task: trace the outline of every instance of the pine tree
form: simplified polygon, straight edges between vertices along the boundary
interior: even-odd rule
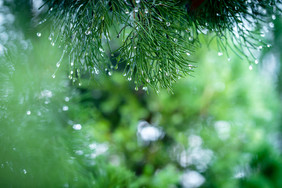
[[[161,88],[171,88],[173,82],[180,78],[193,72],[197,62],[193,62],[193,52],[199,48],[201,44],[216,41],[219,56],[226,55],[229,61],[229,54],[234,52],[241,57],[249,60],[251,70],[253,63],[258,64],[257,51],[270,46],[263,38],[266,32],[273,28],[273,21],[281,12],[281,0],[256,0],[252,1],[238,0],[234,1],[224,0],[184,0],[180,1],[176,0],[161,1],[157,0],[122,0],[118,1],[112,0],[107,1],[103,0],[45,0],[43,7],[48,11],[45,19],[41,23],[50,20],[52,29],[49,39],[52,45],[57,45],[63,48],[63,56],[69,56],[70,78],[75,82],[79,79],[82,72],[88,72],[94,77],[101,72],[111,75],[115,68],[122,72],[129,81],[133,80],[137,87],[142,85],[146,89],[148,84],[156,89]],[[209,39],[201,36],[208,34]],[[58,68],[63,58],[57,64]]]

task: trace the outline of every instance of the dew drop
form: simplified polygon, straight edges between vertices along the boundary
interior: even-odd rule
[[[36,37],[41,37],[41,33],[39,32],[38,31],[36,35],[38,36]]]
[[[133,79],[130,77],[129,76],[128,81],[131,81]]]
[[[231,58],[228,58],[228,61],[231,61]]]
[[[274,28],[274,23],[272,22],[270,22],[269,25],[270,28]]]
[[[260,50],[264,47],[260,46],[259,45],[258,50]]]
[[[249,70],[252,70],[253,68],[251,64],[249,67]]]
[[[148,89],[145,85],[142,89],[145,91],[149,90]]]
[[[218,52],[218,56],[222,56],[224,54],[222,52]]]
[[[258,65],[259,61],[257,59],[254,61],[256,65],[257,63]]]
[[[140,0],[136,0],[136,3],[139,4],[140,2]]]
[[[188,56],[192,55],[188,52],[185,54]]]
[[[56,77],[54,73],[52,76],[52,78],[55,78]]]
[[[81,130],[82,128],[81,124],[74,124],[73,127],[74,130]]]
[[[138,87],[136,85],[135,90],[136,91],[138,91]]]
[[[82,86],[82,84],[80,83],[77,85]]]
[[[53,42],[51,42],[51,45],[54,46],[56,44]]]
[[[27,115],[31,115],[31,111],[29,109],[26,113]]]
[[[74,62],[71,62],[70,65],[73,66],[74,66]]]
[[[65,97],[65,101],[68,102],[69,102],[70,98],[69,97]]]
[[[149,9],[145,9],[144,13],[145,11],[145,14],[148,14],[149,11],[147,10]]]
[[[136,13],[138,12],[138,8],[136,6],[134,9],[135,14]]]
[[[67,106],[63,106],[62,110],[64,111],[68,111],[69,109],[69,107]]]
[[[110,72],[108,72],[108,75],[111,76],[113,74]]]
[[[56,66],[58,69],[60,67],[60,63],[57,63]]]
[[[271,46],[271,44],[267,44],[267,47],[270,48]]]
[[[27,170],[25,169],[23,169],[23,173],[26,174],[27,174]]]
[[[276,20],[276,15],[273,14],[272,16],[272,20]]]
[[[127,14],[129,14],[129,10],[127,8],[125,12]]]
[[[169,28],[170,25],[170,22],[166,22],[166,24]]]
[[[89,30],[85,31],[86,36],[87,35],[90,35],[92,33],[90,32],[92,31]]]

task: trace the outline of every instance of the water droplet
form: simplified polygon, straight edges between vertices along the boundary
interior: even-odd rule
[[[231,58],[228,58],[228,61],[231,61]]]
[[[37,32],[37,37],[41,37],[41,33],[39,32]]]
[[[65,97],[65,101],[68,102],[69,102],[70,98],[69,97]]]
[[[48,38],[51,42],[52,38],[50,35]]]
[[[56,77],[54,73],[52,76],[52,78],[55,78]]]
[[[74,124],[73,127],[74,130],[81,130],[82,128],[83,127],[79,124]]]
[[[148,9],[145,9],[144,13],[145,12],[146,15],[149,11],[148,10]]]
[[[51,42],[51,45],[54,46],[56,44],[53,42]]]
[[[124,78],[127,74],[125,73],[123,74]]]
[[[150,83],[150,81],[147,77],[146,82],[149,83]]]
[[[111,76],[113,74],[110,72],[108,72],[108,75]]]
[[[219,16],[217,17],[222,16],[218,13],[216,13],[216,16]]]
[[[87,35],[90,35],[92,33],[90,32],[92,31],[89,30],[85,31],[86,36]]]
[[[82,86],[82,84],[80,83],[77,85]]]
[[[192,55],[188,52],[185,54],[188,56]]]
[[[252,70],[253,68],[251,64],[249,67],[249,70]]]
[[[134,9],[135,14],[136,13],[138,12],[138,8],[136,6]]]
[[[258,65],[259,61],[257,59],[254,61],[256,65],[257,63]]]
[[[272,20],[276,20],[276,15],[273,14],[272,16]]]
[[[170,25],[170,22],[166,22],[166,24],[169,28]]]
[[[188,39],[190,40],[188,41],[193,41],[193,37],[190,36]]]
[[[259,45],[258,50],[260,50],[264,47],[262,46],[260,46]]]
[[[56,66],[58,69],[60,67],[60,63],[57,63]]]
[[[63,106],[62,110],[64,111],[68,111],[69,107],[67,106]]]
[[[224,54],[222,52],[218,52],[218,56],[222,56]]]
[[[128,81],[131,81],[133,79],[130,77],[128,77]]]
[[[148,89],[145,85],[142,89],[145,91],[149,90]]]
[[[129,14],[129,10],[127,8],[125,12],[127,14]]]
[[[27,173],[26,169],[23,169],[23,173],[26,174],[27,174]]]
[[[261,37],[265,37],[265,33],[263,31],[261,34]]]
[[[270,22],[269,25],[270,28],[274,28],[274,23],[272,22]]]
[[[267,44],[267,47],[270,48],[271,46],[271,44]]]
[[[74,62],[71,62],[70,65],[73,66],[74,66]]]
[[[26,113],[27,115],[31,115],[31,111],[29,109]]]

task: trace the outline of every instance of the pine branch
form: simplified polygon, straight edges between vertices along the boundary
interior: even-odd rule
[[[49,7],[47,18],[52,22],[52,32],[49,38],[53,44],[64,46],[64,52],[70,57],[70,77],[75,83],[82,72],[88,71],[94,75],[105,71],[109,76],[114,69],[122,70],[129,81],[134,80],[137,88],[142,85],[146,91],[148,84],[157,90],[161,87],[171,88],[173,82],[180,78],[193,72],[194,64],[189,55],[200,45],[199,38],[200,34],[214,33],[218,45],[219,55],[228,54],[230,49],[252,62],[256,59],[253,54],[253,50],[258,50],[267,45],[263,42],[262,37],[267,30],[265,23],[269,22],[269,26],[272,27],[270,20],[281,13],[281,0],[260,0],[250,1],[240,0],[236,1],[222,0],[206,0],[200,1],[190,0],[182,1],[170,0],[166,1],[150,0],[105,1],[101,0],[46,0],[44,5]],[[260,26],[266,31],[257,31]],[[117,43],[121,45],[117,48]],[[60,67],[60,62],[56,65]]]

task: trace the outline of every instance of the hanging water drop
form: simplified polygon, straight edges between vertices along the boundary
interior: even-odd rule
[[[129,10],[127,8],[125,12],[127,14],[129,14]]]
[[[185,54],[188,56],[192,55],[188,52]]]
[[[56,66],[58,69],[60,67],[60,63],[57,63]]]
[[[129,76],[128,81],[131,81],[133,79],[130,77]]]
[[[144,91],[147,91],[148,88],[145,86],[142,88]]]
[[[251,64],[249,67],[249,70],[252,70],[253,68]]]
[[[27,173],[26,169],[23,169],[23,173],[26,174],[27,174]]]
[[[56,44],[53,42],[51,42],[51,45],[54,46]]]
[[[271,44],[267,44],[267,47],[270,48],[271,46]]]
[[[73,66],[74,66],[74,62],[71,62],[70,65]]]
[[[145,14],[148,14],[149,11],[147,10],[149,9],[145,9],[144,13],[145,11]]]
[[[272,20],[276,20],[276,15],[273,14],[272,16]]]
[[[170,25],[170,22],[166,22],[166,24],[169,28]]]
[[[62,110],[64,111],[68,111],[69,109],[69,107],[67,106],[63,106]]]
[[[29,109],[26,113],[27,115],[31,115],[31,111]]]
[[[39,32],[38,31],[36,35],[38,36],[36,37],[41,37],[41,33]]]
[[[90,35],[92,33],[90,32],[92,31],[89,30],[85,31],[86,36],[87,35]]]
[[[136,6],[134,9],[135,14],[136,13],[138,12],[138,8]]]
[[[274,28],[274,23],[272,22],[270,22],[269,25],[270,28]]]
[[[218,56],[222,56],[224,54],[222,52],[218,52]]]
[[[109,71],[108,74],[110,76],[113,74]]]
[[[259,61],[257,59],[254,61],[256,65],[257,63],[258,65]]]
[[[140,0],[136,0],[136,3],[139,4],[140,2]]]
[[[74,124],[73,127],[74,130],[81,130],[82,128],[83,127],[79,124]]]
[[[56,77],[54,73],[52,76],[52,78],[55,78]]]

